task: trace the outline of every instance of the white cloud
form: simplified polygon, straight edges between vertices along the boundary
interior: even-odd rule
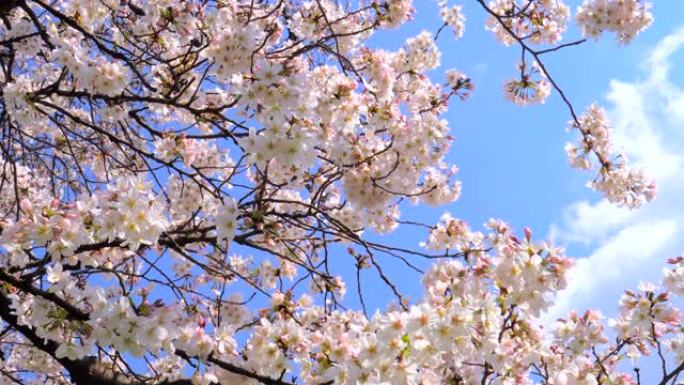
[[[678,230],[677,222],[670,220],[657,222],[639,223],[623,228],[594,250],[590,257],[578,259],[570,273],[568,286],[558,297],[554,306],[545,316],[547,323],[565,315],[571,310],[578,310],[588,308],[600,308],[605,313],[610,313],[617,305],[616,300],[625,288],[635,288],[622,285],[626,281],[652,281],[654,277],[662,268],[664,260],[662,253],[672,242]]]
[[[657,280],[667,257],[679,254],[684,248],[684,227],[684,207],[681,202],[684,191],[684,89],[670,81],[671,58],[673,54],[684,47],[684,26],[661,41],[648,56],[645,79],[632,82],[612,80],[607,95],[609,115],[613,124],[616,148],[626,154],[631,164],[644,168],[658,183],[658,195],[654,201],[635,211],[622,210],[602,201],[595,203],[584,201],[574,203],[566,209],[564,223],[552,226],[552,232],[557,239],[568,244],[571,249],[574,243],[592,247],[588,257],[577,259],[568,289],[559,294],[556,305],[547,315],[549,320],[565,315],[569,310],[597,307],[609,315],[617,308],[617,301],[624,289],[635,288],[639,280]]]
[[[566,209],[564,215],[566,223],[566,227],[562,233],[562,240],[588,244],[604,240],[613,231],[622,227],[631,220],[635,216],[636,212],[625,208],[621,208],[605,200],[595,204],[591,204],[585,201],[577,202]]]

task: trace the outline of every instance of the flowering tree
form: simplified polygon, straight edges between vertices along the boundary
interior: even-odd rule
[[[0,321],[0,384],[326,384],[640,384],[640,372],[620,363],[655,351],[661,363],[661,385],[675,383],[684,366],[684,339],[679,312],[670,301],[671,295],[684,295],[684,258],[671,259],[660,289],[650,284],[624,295],[615,324],[616,340],[608,341],[600,312],[572,313],[548,330],[539,319],[565,281],[571,262],[560,249],[532,240],[531,230],[517,238],[503,221],[491,220],[482,233],[446,213],[435,226],[400,219],[400,202],[442,205],[458,199],[461,184],[453,179],[456,169],[443,161],[452,140],[444,114],[453,95],[465,100],[473,87],[468,77],[455,70],[444,71],[444,84],[434,83],[425,73],[441,65],[436,41],[445,29],[460,38],[465,28],[460,6],[439,2],[443,25],[409,39],[397,51],[370,48],[364,44],[373,33],[411,21],[411,0],[364,0],[344,2],[329,0],[64,0],[7,0],[0,4]],[[518,104],[541,103],[553,92],[566,104],[579,143],[566,146],[572,166],[596,172],[590,185],[615,204],[636,207],[654,197],[655,185],[611,149],[610,128],[602,108],[594,104],[579,115],[543,63],[544,55],[585,42],[558,43],[572,18],[562,0],[474,0],[489,17],[486,26],[502,44],[521,47],[518,75],[502,86],[507,98]],[[586,0],[573,17],[588,39],[614,33],[619,44],[626,44],[651,23],[648,5],[635,0]],[[424,297],[411,304],[384,272],[379,256],[390,256],[411,266],[414,259],[432,259],[436,263],[423,275]],[[395,306],[369,317],[364,300],[362,270],[373,271],[395,296]],[[373,241],[363,233],[388,233],[401,224],[425,230],[424,249],[413,250]],[[362,306],[356,311],[344,308],[345,283],[329,264],[330,254],[345,254],[356,273],[355,291]]]

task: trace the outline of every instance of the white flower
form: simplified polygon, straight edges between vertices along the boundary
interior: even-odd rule
[[[234,237],[238,226],[238,222],[237,220],[239,213],[237,202],[231,198],[225,198],[223,205],[218,208],[218,211],[215,217],[215,222],[217,234],[217,238],[220,240],[226,240],[231,241]]]
[[[48,282],[53,283],[57,283],[61,281],[65,278],[69,276],[69,272],[64,272],[61,264],[56,263],[46,268]]]

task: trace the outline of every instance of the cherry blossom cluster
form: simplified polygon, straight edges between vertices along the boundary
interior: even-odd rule
[[[88,57],[88,51],[80,48],[79,37],[77,34],[70,35],[61,33],[59,39],[63,42],[62,49],[53,51],[54,61],[58,62],[65,66],[74,77],[74,85],[77,89],[84,90],[90,90],[110,96],[120,95],[123,92],[127,84],[126,78],[129,76],[125,67],[119,63],[110,61],[104,57],[100,56],[93,59]],[[49,31],[53,34],[58,34],[58,31]]]
[[[682,312],[671,303],[668,292],[657,292],[654,284],[642,284],[638,292],[626,291],[620,301],[620,316],[613,321],[614,326],[618,333],[630,346],[629,354],[634,358],[642,354],[648,355],[654,347],[660,350],[658,346],[667,338],[677,335],[681,329],[682,321]]]
[[[129,178],[109,185],[107,190],[81,201],[66,204],[56,199],[34,202],[24,198],[20,203],[25,216],[17,222],[8,222],[2,234],[3,242],[12,246],[7,254],[3,255],[4,263],[10,266],[22,266],[29,262],[27,255],[21,251],[22,247],[44,247],[54,263],[58,263],[63,260],[70,264],[82,263],[97,266],[99,262],[87,253],[76,256],[79,247],[95,242],[107,241],[109,242],[120,241],[121,245],[136,249],[142,244],[152,245],[156,243],[167,222],[162,212],[162,207],[149,190],[149,185],[139,178]]]
[[[450,69],[445,72],[445,76],[448,84],[451,88],[451,93],[459,96],[463,100],[467,99],[470,95],[474,88],[474,86],[470,79],[464,74],[457,70],[453,69]]]
[[[684,296],[684,274],[684,257],[680,256],[679,257],[671,259],[667,261],[674,267],[671,269],[664,269],[663,272],[664,277],[663,282],[664,287],[670,292],[678,296]]]
[[[9,82],[5,84],[2,91],[6,109],[18,123],[30,123],[37,115],[28,96],[33,89],[31,83],[31,81],[28,77],[22,76],[17,78],[14,82]]]
[[[444,213],[440,219],[440,221],[430,232],[428,240],[422,245],[426,248],[436,250],[455,250],[459,252],[464,252],[475,248],[482,243],[484,237],[481,233],[471,231],[468,224],[464,221],[453,217],[450,213]]]
[[[413,6],[413,0],[384,0],[382,1],[374,2],[374,8],[379,14],[379,19],[382,26],[388,28],[395,28],[410,20],[415,10]]]
[[[534,61],[528,70],[526,63],[522,62],[518,66],[520,73],[520,77],[511,79],[504,84],[504,94],[507,100],[520,105],[537,104],[543,104],[550,94],[551,90],[551,86],[546,77],[540,68],[538,63]]]
[[[555,339],[554,343],[560,346],[564,346],[569,354],[576,356],[581,355],[585,353],[598,343],[607,343],[608,339],[605,334],[603,321],[603,317],[599,311],[593,310],[587,310],[582,316],[578,315],[576,311],[572,311],[566,319],[558,319],[554,332]]]
[[[572,122],[571,127],[579,130],[581,135],[581,141],[578,145],[566,144],[566,150],[570,163],[573,167],[586,170],[593,168],[592,158],[596,158],[599,168],[598,175],[590,185],[595,189],[603,193],[604,197],[610,201],[619,205],[633,208],[639,206],[645,201],[650,201],[654,198],[656,191],[655,183],[649,179],[641,170],[635,170],[628,167],[624,155],[614,155],[612,149],[612,142],[610,134],[610,127],[604,110],[596,104],[592,104],[577,122]]]
[[[462,37],[465,30],[465,17],[462,12],[462,6],[458,5],[448,6],[446,1],[442,0],[439,2],[440,12],[440,16],[443,22],[451,28],[454,34],[456,39]]]
[[[219,148],[215,142],[207,140],[201,140],[184,138],[182,135],[169,135],[157,138],[154,142],[154,150],[161,161],[167,162],[171,162],[177,159],[182,159],[186,167],[197,167],[206,169],[211,173],[219,173],[223,170],[232,168],[233,163],[228,150]]]
[[[251,65],[253,65],[253,52],[257,51],[259,46],[266,36],[266,32],[263,27],[257,23],[251,23],[246,26],[242,24],[239,18],[235,17],[237,10],[230,6],[222,8],[216,15],[216,19],[221,21],[213,23],[216,29],[212,35],[212,40],[203,54],[215,61],[217,68],[215,69],[217,76],[225,80],[230,80],[232,76],[249,71]]]
[[[622,44],[627,44],[631,42],[636,35],[652,24],[653,17],[650,11],[651,4],[647,2],[642,2],[638,0],[585,0],[582,6],[578,7],[576,18],[577,23],[580,27],[584,35],[589,37],[598,38],[604,31],[615,32],[617,41]]]
[[[569,7],[561,0],[534,0],[530,1],[506,0],[495,0],[489,2],[489,8],[493,14],[487,21],[487,28],[494,33],[498,41],[506,45],[512,45],[519,39],[527,39],[534,44],[553,44],[560,40],[567,27],[567,23],[570,13]]]

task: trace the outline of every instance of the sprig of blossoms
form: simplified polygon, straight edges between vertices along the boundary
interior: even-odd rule
[[[31,80],[25,76],[19,76],[12,82],[7,82],[2,90],[2,93],[5,107],[12,118],[22,124],[26,124],[30,122],[38,116],[32,102],[31,102],[29,93],[34,90]]]
[[[512,79],[504,84],[504,94],[507,100],[520,105],[539,104],[543,104],[550,94],[551,90],[551,85],[536,60],[528,67],[523,61],[518,65],[520,76]]]
[[[230,7],[225,7],[220,10],[216,16],[221,22],[215,24],[216,28],[213,34],[211,42],[204,53],[207,58],[216,62],[216,72],[219,77],[228,81],[234,75],[248,72],[253,62],[253,55],[261,48],[261,43],[264,39],[265,33],[263,29],[256,23],[250,23],[245,25],[239,18],[235,17],[235,11]]]
[[[381,26],[385,28],[395,28],[411,19],[413,14],[415,13],[415,9],[413,6],[413,0],[385,0],[377,2],[373,2],[374,9],[378,12],[379,16],[378,18],[381,23]]]
[[[678,255],[678,257],[669,259],[668,262],[672,267],[669,269],[663,269],[663,286],[671,293],[678,296],[684,296],[684,257]]]
[[[29,247],[45,247],[55,264],[64,259],[72,265],[80,261],[88,265],[98,265],[97,261],[88,254],[81,253],[76,255],[77,248],[93,242],[118,242],[132,250],[136,250],[142,245],[154,245],[168,225],[163,208],[150,189],[150,185],[141,177],[133,178],[119,179],[108,185],[108,189],[73,203],[64,203],[55,198],[35,205],[27,199],[21,203],[25,209],[26,217],[10,226],[9,231],[3,232],[0,242],[7,244],[19,243]],[[20,265],[26,260],[21,260]]]
[[[582,6],[577,7],[576,21],[582,30],[583,35],[597,39],[604,31],[615,32],[618,43],[623,44],[627,44],[631,42],[635,36],[650,26],[653,20],[653,16],[650,12],[651,4],[647,2],[642,2],[638,0],[585,0]]]
[[[610,134],[610,127],[604,109],[593,103],[577,122],[572,122],[571,127],[580,131],[581,135],[581,141],[578,145],[566,144],[566,150],[570,163],[573,167],[581,169],[591,169],[593,165],[592,156],[596,158],[600,166],[597,177],[590,183],[591,187],[600,192],[612,203],[633,208],[638,207],[645,201],[650,201],[654,198],[656,191],[656,185],[642,171],[629,168],[624,155],[614,156],[612,152],[612,142]]]
[[[650,347],[655,347],[668,335],[674,334],[681,330],[682,312],[670,302],[670,292],[657,292],[657,286],[648,282],[640,285],[638,293],[627,290],[620,300],[620,315],[611,322],[621,338],[625,339],[631,345],[637,348],[638,352],[633,350],[632,354],[650,354]]]
[[[400,52],[398,58],[401,64],[400,68],[404,71],[417,71],[421,72],[435,68],[440,65],[441,53],[434,41],[432,34],[427,31],[423,31],[415,37],[407,39],[404,46]]]
[[[440,16],[442,20],[446,25],[450,26],[454,34],[456,39],[458,39],[462,37],[465,30],[465,17],[462,12],[462,6],[458,5],[454,5],[449,7],[446,0],[440,0],[439,4],[440,12]]]
[[[482,241],[484,237],[481,233],[472,231],[467,223],[460,219],[454,218],[450,213],[446,213],[441,216],[439,223],[435,227],[431,229],[427,242],[420,244],[424,247],[434,250],[446,250],[450,249],[455,251],[464,252],[471,249],[476,249],[482,245]]]
[[[451,87],[451,93],[455,94],[462,100],[467,99],[470,95],[474,88],[473,84],[469,77],[459,71],[455,69],[450,69],[445,72],[446,81],[448,86]]]
[[[555,339],[555,343],[562,346],[574,355],[580,355],[591,349],[594,345],[609,342],[604,332],[603,317],[599,311],[593,310],[587,310],[581,317],[576,311],[572,311],[566,319],[559,319],[556,324],[554,332]]]
[[[63,64],[71,73],[74,77],[77,88],[83,90],[90,90],[110,96],[121,95],[127,86],[129,74],[127,68],[118,62],[109,60],[102,56],[94,57],[96,58],[89,57],[89,52],[78,43],[78,37],[71,34],[67,34],[61,37],[68,44],[64,44],[61,49],[53,51],[54,60]],[[57,34],[56,30],[50,33]]]
[[[487,21],[487,29],[494,33],[498,41],[506,45],[514,44],[519,39],[527,39],[534,44],[552,44],[558,42],[565,31],[569,14],[569,7],[561,0],[527,0],[523,1],[513,0],[495,0],[489,2],[488,8],[498,17],[490,16]]]

